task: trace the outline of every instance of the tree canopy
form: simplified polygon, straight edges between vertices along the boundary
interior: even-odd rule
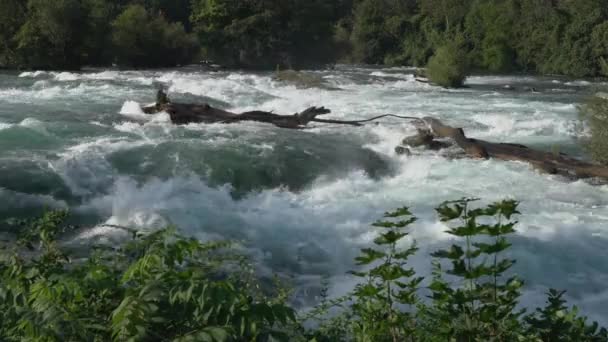
[[[336,62],[423,66],[447,44],[462,36],[461,49],[471,69],[495,72],[519,71],[576,76],[608,76],[608,0],[457,0],[345,0],[333,1],[311,0],[123,0],[116,1],[101,0],[4,0],[0,5],[0,67],[19,68],[75,69],[85,65],[108,65],[113,63],[127,67],[172,66],[206,59],[228,67],[269,69],[313,67]]]

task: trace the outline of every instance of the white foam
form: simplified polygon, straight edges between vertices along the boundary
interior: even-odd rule
[[[70,81],[76,81],[80,79],[80,77],[76,74],[69,72],[62,72],[54,75],[55,80],[63,82]]]
[[[575,80],[577,81],[572,81],[565,83],[566,85],[579,87],[583,87],[590,86],[592,83],[588,81],[582,80]]]
[[[138,102],[132,101],[126,101],[123,105],[119,113],[122,115],[128,116],[130,118],[142,121],[147,121],[159,123],[170,123],[171,121],[169,114],[165,112],[161,112],[156,114],[146,114],[143,110]]]
[[[145,114],[139,103],[135,101],[125,101],[120,111],[120,114],[127,115],[133,115],[138,116],[145,115]]]
[[[47,75],[48,73],[44,71],[36,71],[34,72],[23,72],[18,76],[21,78],[35,78],[43,75]]]
[[[412,75],[408,74],[396,73],[390,73],[379,71],[375,71],[377,72],[373,72],[369,75],[379,77],[393,78],[408,79],[412,78]]]

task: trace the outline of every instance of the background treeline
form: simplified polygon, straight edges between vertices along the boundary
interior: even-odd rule
[[[208,58],[225,66],[250,68],[305,67],[337,62],[425,66],[435,54],[445,55],[438,59],[453,64],[457,60],[456,67],[500,72],[521,71],[578,76],[608,76],[608,0],[249,0],[245,1],[229,0],[3,0],[0,4],[0,66],[28,68],[77,68],[83,65],[108,65],[112,63],[128,67],[172,66]]]

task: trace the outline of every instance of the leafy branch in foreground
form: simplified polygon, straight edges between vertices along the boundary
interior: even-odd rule
[[[57,231],[64,214],[49,213],[31,225],[41,242],[37,248],[32,243],[34,234],[25,234],[26,241],[20,241],[35,248],[28,253],[16,248],[3,252],[0,264],[0,336],[3,341],[196,341],[267,340],[273,336],[285,340],[285,327],[295,320],[295,311],[282,302],[250,290],[253,286],[247,277],[229,277],[246,267],[241,258],[229,251],[226,243],[202,243],[197,240],[180,236],[172,229],[137,234],[134,240],[114,250],[94,249],[85,260],[72,259],[54,239],[53,232]]]
[[[518,202],[502,201],[483,207],[474,207],[472,198],[443,203],[436,211],[453,239],[453,246],[432,254],[433,272],[429,280],[419,276],[407,261],[419,250],[410,238],[408,228],[417,220],[406,207],[385,214],[383,219],[373,224],[377,236],[372,247],[363,249],[355,261],[361,269],[351,272],[360,282],[349,295],[339,298],[330,298],[325,290],[318,306],[300,317],[288,302],[289,292],[277,286],[262,286],[246,257],[236,253],[227,242],[203,242],[181,236],[172,228],[151,232],[134,232],[133,239],[118,247],[98,246],[77,254],[68,250],[58,239],[66,229],[67,212],[49,213],[21,228],[14,246],[0,248],[0,341],[13,341],[325,341],[608,341],[608,331],[580,316],[577,308],[565,305],[564,292],[549,290],[546,306],[529,313],[519,307],[523,281],[509,274],[515,261],[505,257],[511,245],[506,237],[515,232]]]
[[[506,275],[516,261],[503,257],[511,246],[506,236],[515,233],[518,202],[507,200],[476,209],[471,206],[475,199],[462,199],[457,201],[445,202],[436,209],[440,220],[448,225],[447,233],[455,239],[451,247],[433,253],[433,272],[427,288],[420,285],[426,283],[405,261],[417,251],[415,244],[400,250],[398,242],[407,237],[406,228],[416,221],[406,207],[385,215],[386,220],[377,222],[374,226],[381,229],[375,241],[376,248],[364,249],[356,260],[366,271],[352,273],[364,279],[350,295],[334,304],[342,313],[330,319],[320,319],[320,329],[309,331],[307,336],[317,341],[573,341],[608,341],[608,332],[596,323],[587,324],[586,318],[578,316],[578,310],[566,308],[563,293],[550,289],[547,307],[538,309],[535,313],[526,315],[526,311],[519,308],[523,281],[516,277]],[[331,312],[330,301],[325,301],[317,311]],[[417,295],[429,291],[428,300],[420,299]]]

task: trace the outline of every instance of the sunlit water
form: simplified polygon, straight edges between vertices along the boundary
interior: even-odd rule
[[[387,210],[407,205],[421,218],[411,231],[422,250],[412,261],[423,276],[429,274],[431,252],[451,242],[444,225],[437,221],[433,208],[441,202],[466,196],[482,198],[485,202],[507,198],[520,200],[522,215],[511,256],[519,260],[514,270],[526,280],[525,303],[540,306],[545,297],[531,295],[544,292],[550,287],[569,290],[570,299],[594,318],[608,323],[608,187],[541,174],[522,163],[445,158],[437,153],[418,151],[406,158],[395,155],[394,147],[413,130],[409,122],[389,119],[360,128],[326,125],[296,132],[256,123],[172,126],[166,115],[144,116],[137,105],[153,102],[157,84],[163,84],[174,101],[203,102],[237,111],[257,109],[289,114],[320,104],[333,110],[329,118],[360,119],[388,113],[416,116],[435,116],[452,125],[464,127],[468,135],[486,139],[527,144],[535,147],[583,155],[574,138],[579,128],[576,104],[595,85],[585,81],[528,77],[471,77],[464,90],[445,90],[414,81],[411,69],[378,69],[341,67],[334,71],[318,72],[334,90],[302,89],[273,81],[271,75],[230,72],[211,73],[189,69],[161,71],[94,71],[83,73],[59,73],[37,72],[0,74],[0,217],[31,216],[45,208],[71,208],[75,222],[85,227],[69,239],[76,244],[125,238],[103,223],[141,228],[173,224],[202,239],[228,239],[241,241],[265,272],[292,276],[297,298],[307,305],[318,289],[322,277],[330,278],[332,294],[341,294],[350,289],[354,280],[346,275],[359,248],[368,245],[375,236],[369,224]],[[535,87],[537,92],[524,91],[524,87]],[[516,91],[503,88],[509,83]]]

